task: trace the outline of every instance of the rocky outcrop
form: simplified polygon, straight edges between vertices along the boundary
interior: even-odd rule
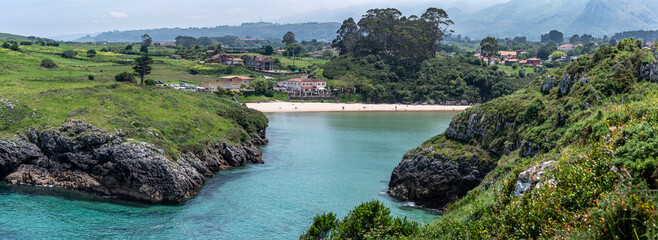
[[[420,206],[437,209],[443,208],[447,204],[465,196],[468,191],[480,184],[484,177],[493,167],[492,163],[484,162],[480,157],[458,157],[446,156],[435,154],[433,148],[424,149],[422,147],[404,155],[402,162],[393,171],[389,185],[388,192],[391,196],[404,201],[411,201],[415,202]]]
[[[645,78],[655,82],[658,82],[658,62],[654,62],[640,66],[640,77]]]
[[[557,83],[555,77],[546,77],[543,84],[541,88],[542,93],[548,94],[553,88],[557,86]]]
[[[516,185],[515,184],[514,196],[518,198],[522,197],[525,194],[530,192],[534,189],[540,186],[542,181],[546,181],[542,178],[548,171],[554,169],[558,163],[555,161],[548,161],[536,165],[527,170],[520,173]],[[545,182],[552,183],[552,179]]]
[[[245,142],[238,146],[222,143],[209,144],[204,151],[182,153],[177,161],[171,160],[164,151],[148,143],[134,141],[124,138],[121,133],[110,134],[83,122],[71,119],[57,129],[45,128],[31,128],[26,135],[10,140],[0,140],[0,179],[13,184],[29,184],[41,186],[52,186],[95,193],[106,196],[114,196],[124,199],[158,203],[179,203],[197,194],[208,177],[212,177],[214,171],[251,163],[262,163],[260,151],[250,142]],[[264,129],[253,142],[266,143]]]
[[[566,75],[562,77],[562,78],[558,85],[559,85],[560,92],[562,96],[568,95],[571,90],[571,87],[575,81],[575,78],[571,76],[566,76]]]

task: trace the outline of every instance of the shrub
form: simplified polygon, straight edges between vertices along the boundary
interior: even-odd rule
[[[47,59],[47,58],[41,61],[40,67],[47,68],[56,68],[58,67],[56,63],[51,59]]]
[[[19,45],[16,43],[14,43],[10,45],[9,49],[13,51],[20,51]]]
[[[10,48],[10,44],[7,42],[3,42],[2,44],[2,48]]]
[[[59,42],[47,42],[46,45],[49,46],[59,47],[60,43],[59,45]]]
[[[144,84],[148,86],[152,86],[156,85],[156,82],[155,81],[151,79],[148,79],[144,81]]]
[[[25,46],[34,44],[30,41],[22,41],[21,40],[20,45],[25,45]]]
[[[77,52],[76,52],[72,50],[67,50],[65,51],[60,54],[62,56],[60,57],[67,58],[75,58],[73,57],[77,56]]]
[[[90,57],[94,57],[97,53],[94,49],[91,49],[87,51],[87,56]]]
[[[115,80],[119,82],[136,82],[135,76],[131,73],[125,72],[123,72],[116,75],[115,76]]]
[[[95,76],[93,75],[88,75],[88,80],[94,80],[95,78]]]

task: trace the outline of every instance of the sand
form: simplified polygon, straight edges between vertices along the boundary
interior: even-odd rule
[[[269,102],[265,103],[246,103],[247,107],[266,113],[285,112],[366,112],[392,112],[396,111],[400,112],[409,111],[462,111],[471,106],[455,106],[433,105],[414,105],[392,104],[354,104],[332,103],[319,103],[311,102],[307,103],[295,102]]]

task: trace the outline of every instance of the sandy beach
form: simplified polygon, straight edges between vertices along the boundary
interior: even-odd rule
[[[415,105],[393,104],[355,104],[333,103],[323,103],[279,102],[268,102],[266,103],[246,103],[247,107],[266,113],[285,112],[370,112],[419,111],[462,111],[471,106],[455,106],[433,105]]]

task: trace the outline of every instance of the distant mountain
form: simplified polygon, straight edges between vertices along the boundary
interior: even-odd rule
[[[96,41],[125,42],[136,42],[141,41],[142,34],[147,34],[152,37],[154,41],[173,41],[178,36],[207,37],[220,37],[228,35],[235,36],[243,38],[248,37],[253,37],[273,39],[281,39],[286,32],[291,31],[295,33],[297,40],[309,40],[316,39],[322,41],[330,41],[334,39],[336,31],[339,29],[341,24],[336,22],[319,23],[281,24],[266,23],[262,22],[258,23],[245,23],[239,26],[220,26],[208,28],[168,28],[139,30],[121,31],[105,32],[100,34],[93,38]]]
[[[477,38],[488,36],[503,37],[526,36],[530,39],[538,40],[541,34],[555,29],[564,32],[566,37],[573,34],[593,34],[597,36],[609,35],[626,30],[651,29],[658,29],[658,0],[535,0],[531,1],[525,0],[512,0],[506,3],[498,4],[469,15],[463,19],[455,19],[456,24],[453,28],[457,34],[467,35]]]
[[[53,36],[49,37],[49,38],[60,41],[76,41],[85,40],[85,38],[94,38],[91,36],[95,36],[99,34],[100,33],[80,33],[78,34],[73,34],[61,35]]]
[[[652,29],[658,28],[658,0],[591,0],[586,6],[584,10],[576,20],[571,24],[567,30],[571,32],[586,32],[600,35],[629,30]]]

